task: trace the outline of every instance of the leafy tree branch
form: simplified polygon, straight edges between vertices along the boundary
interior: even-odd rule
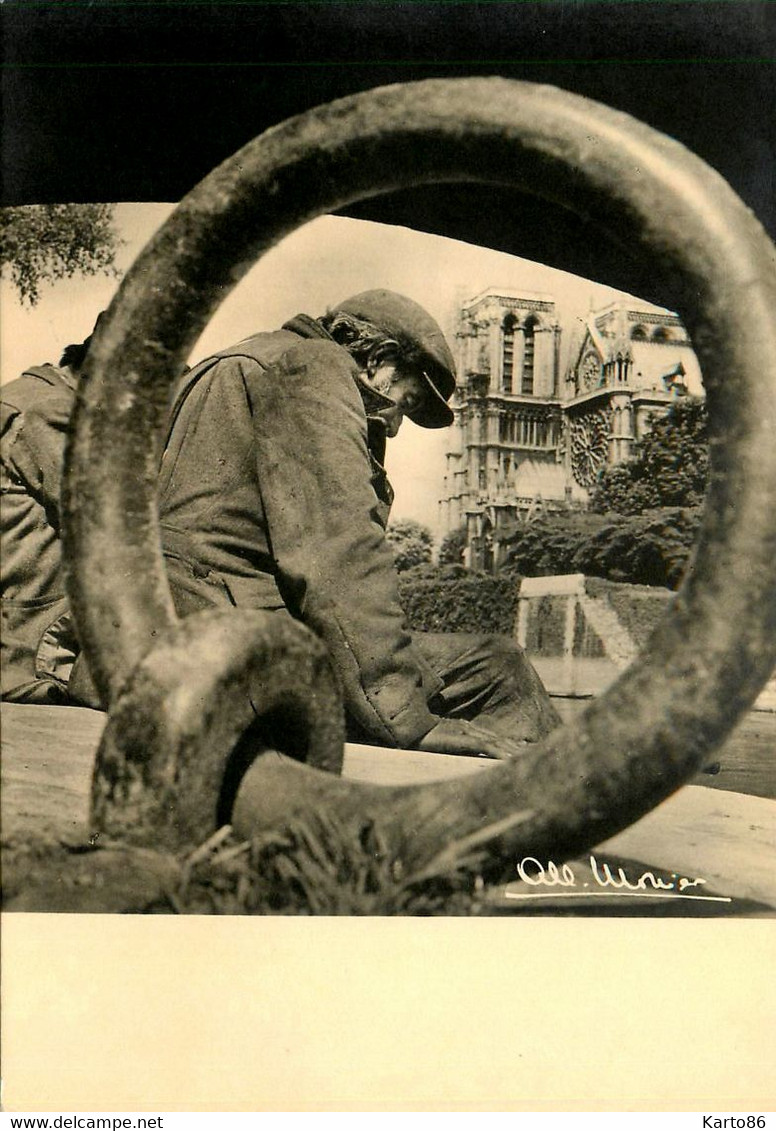
[[[90,276],[102,273],[119,277],[114,261],[121,242],[113,225],[114,206],[110,204],[47,204],[0,208],[0,268],[9,275],[22,303],[33,307],[39,299],[41,285],[72,277],[78,274]]]

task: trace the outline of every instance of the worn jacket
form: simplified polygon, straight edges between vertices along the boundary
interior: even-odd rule
[[[29,702],[62,702],[76,650],[64,591],[60,552],[60,517],[59,500],[66,433],[73,405],[75,380],[68,371],[49,365],[32,368],[0,389],[0,586],[2,594],[2,631],[0,635],[3,698]]]
[[[348,715],[367,736],[392,745],[411,745],[437,722],[426,701],[442,686],[417,653],[404,627],[392,554],[384,534],[392,494],[379,458],[380,443],[372,436],[358,385],[358,371],[351,357],[315,322],[302,316],[277,332],[257,335],[200,363],[183,378],[172,413],[170,430],[161,465],[159,499],[163,544],[176,605],[181,616],[207,605],[226,604],[291,613],[323,639],[342,684]]]

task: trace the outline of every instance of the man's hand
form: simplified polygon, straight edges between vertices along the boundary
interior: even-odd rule
[[[453,719],[442,719],[422,738],[415,744],[418,750],[456,755],[478,756],[504,760],[525,754],[527,744],[518,742],[500,736],[484,727],[470,721]]]

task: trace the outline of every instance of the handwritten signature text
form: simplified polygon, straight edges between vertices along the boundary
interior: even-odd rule
[[[532,856],[523,857],[517,865],[518,878],[531,889],[565,889],[564,893],[556,892],[551,894],[586,895],[618,895],[650,896],[667,895],[721,902],[732,902],[728,897],[700,895],[692,891],[708,883],[704,878],[684,876],[673,872],[667,880],[649,869],[631,877],[622,866],[613,866],[591,854],[589,858],[589,873],[585,869],[585,878],[580,880],[570,863],[557,864],[551,860],[543,862]],[[529,893],[516,893],[508,890],[505,894],[510,898],[535,899],[540,893],[535,890]]]

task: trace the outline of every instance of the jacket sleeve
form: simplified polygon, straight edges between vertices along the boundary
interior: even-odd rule
[[[391,745],[409,746],[429,731],[438,720],[427,708],[421,664],[404,625],[392,555],[378,517],[378,499],[372,486],[365,417],[354,379],[355,367],[346,352],[331,342],[306,341],[288,351],[272,368],[247,383],[254,423],[258,479],[273,557],[278,567],[277,583],[290,610],[323,639],[340,678],[348,711],[371,735]]]
[[[3,405],[3,459],[8,473],[22,483],[33,498],[43,506],[50,525],[58,532],[60,525],[60,493],[62,483],[64,452],[73,398],[59,394],[53,394],[20,413],[8,405]]]

